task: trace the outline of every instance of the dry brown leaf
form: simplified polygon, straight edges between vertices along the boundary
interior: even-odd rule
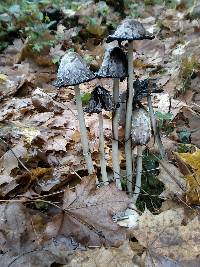
[[[26,82],[30,82],[33,80],[34,76],[34,75],[30,73],[30,71],[29,64],[20,64],[13,68],[8,68],[7,66],[4,68],[1,67],[0,70],[3,73],[1,74],[5,74],[8,76],[4,83],[0,83],[0,99],[2,99],[5,97],[7,97],[16,93]]]
[[[190,108],[188,107],[184,107],[179,111],[182,112],[184,116],[188,122],[190,128],[191,136],[191,143],[197,146],[198,147],[200,147],[200,116],[194,111]]]
[[[56,102],[52,97],[56,95],[56,93],[51,90],[49,93],[47,89],[46,92],[42,89],[38,87],[37,87],[33,93],[32,94],[32,100],[35,107],[39,109],[44,109],[44,111],[53,111],[56,113],[61,113],[64,109],[62,106],[62,102],[61,104]],[[34,101],[33,99],[34,97]]]
[[[136,42],[135,46],[136,46],[137,53],[141,54],[140,55],[140,58],[144,58],[145,64],[152,66],[160,64],[162,64],[164,58],[165,52],[165,46],[163,42],[156,38],[152,40],[144,40]]]
[[[63,207],[66,211],[65,215],[61,214],[59,220],[62,221],[62,225],[57,222],[59,233],[63,234],[67,237],[73,237],[77,241],[85,245],[103,245],[101,244],[119,246],[126,238],[126,231],[113,222],[112,217],[115,214],[126,209],[130,201],[126,193],[117,189],[114,183],[110,185],[101,187],[96,189],[96,180],[94,176],[88,176],[83,178],[81,184],[77,185],[75,191],[68,189],[66,190],[63,201]]]
[[[133,263],[133,258],[136,253],[132,250],[128,242],[125,242],[121,247],[117,248],[101,248],[91,249],[87,251],[80,252],[76,252],[75,254],[70,257],[70,261],[69,264],[64,265],[63,267],[123,267],[121,266],[128,267],[135,267],[139,266]]]
[[[48,243],[43,243],[44,239],[46,219],[45,216],[38,212],[36,213],[26,208],[20,203],[9,203],[0,205],[0,214],[1,218],[0,223],[0,242],[1,246],[0,267],[8,267],[9,265],[15,267],[28,266],[33,267],[37,266],[44,267],[49,266],[53,263],[65,264],[67,261],[67,249],[70,249],[70,247],[62,247],[51,241]]]
[[[163,161],[160,161],[160,167],[159,165],[160,171],[160,172],[158,176],[157,177],[160,181],[164,183],[165,187],[165,190],[161,195],[165,197],[171,197],[175,195],[179,195],[180,197],[184,195],[186,187],[186,182],[183,177],[183,176],[177,167],[170,163],[165,160],[161,160]]]
[[[158,215],[152,215],[147,209],[139,219],[139,225],[137,230],[133,231],[134,236],[136,237],[140,244],[144,246],[147,250],[147,254],[149,254],[153,258],[157,256],[162,257],[166,257],[173,261],[180,261],[178,260],[186,261],[195,260],[199,254],[200,248],[200,226],[199,219],[200,218],[196,217],[186,225],[181,225],[184,218],[184,210],[180,208],[168,210],[163,212]]]
[[[49,139],[48,140],[46,148],[47,151],[66,151],[66,146],[68,142],[67,141],[63,136],[59,135]]]
[[[19,142],[17,145],[12,148],[12,151],[10,150],[5,153],[0,159],[0,174],[3,175],[10,175],[12,170],[18,167],[19,166],[19,162],[17,159],[17,158],[21,158],[20,159],[26,156],[27,154],[27,150],[25,147],[23,142]],[[13,152],[15,153],[16,157],[14,156]]]

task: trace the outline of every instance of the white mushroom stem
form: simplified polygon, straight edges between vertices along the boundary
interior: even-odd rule
[[[155,138],[155,140],[157,144],[161,157],[164,158],[165,156],[165,150],[163,145],[157,128],[156,121],[153,108],[152,103],[151,96],[149,93],[147,97],[149,112],[150,118],[153,131]]]
[[[119,80],[118,78],[114,78],[113,83],[113,101],[115,109],[112,115],[112,164],[113,168],[114,178],[115,179],[117,188],[121,190],[122,189],[121,185],[120,176],[119,154],[118,147],[118,132],[119,118],[120,108],[118,107],[119,97]]]
[[[75,96],[77,112],[78,112],[78,117],[80,129],[80,134],[83,151],[83,153],[87,167],[89,175],[90,174],[94,173],[94,169],[90,151],[89,147],[89,143],[88,138],[87,131],[85,123],[83,110],[82,103],[79,86],[77,84],[75,87],[74,85]]]
[[[142,155],[144,147],[142,145],[138,145],[137,148],[137,158],[136,175],[136,179],[134,192],[133,197],[133,203],[135,204],[137,200],[140,193],[142,182],[141,183],[142,171]]]
[[[104,184],[104,185],[108,184],[108,180],[106,168],[106,163],[104,147],[104,138],[103,121],[103,116],[101,111],[98,115],[99,119],[99,144],[100,158],[100,162],[101,170],[102,180]]]
[[[128,97],[126,111],[126,116],[125,135],[125,148],[126,166],[127,184],[128,191],[131,196],[133,191],[132,188],[133,177],[132,164],[132,150],[130,134],[131,134],[131,124],[132,112],[133,92],[133,41],[129,41],[128,44]]]

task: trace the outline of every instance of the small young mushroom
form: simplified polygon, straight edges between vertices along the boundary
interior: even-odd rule
[[[120,107],[119,102],[119,83],[120,79],[127,77],[127,59],[125,53],[118,47],[110,47],[110,48],[106,50],[101,67],[97,73],[97,77],[100,78],[113,78],[113,101],[114,109],[112,115],[112,162],[113,168],[114,178],[116,182],[116,186],[121,190],[120,172],[118,144],[118,136],[119,114]]]
[[[98,86],[92,91],[91,96],[88,104],[84,109],[84,111],[91,114],[93,113],[97,113],[99,118],[99,142],[100,158],[101,172],[102,176],[102,180],[104,184],[108,184],[108,180],[106,168],[106,163],[104,147],[104,139],[103,120],[102,109],[109,111],[112,110],[112,99],[110,94],[108,90],[107,90],[101,86]]]
[[[80,127],[80,133],[81,141],[83,149],[83,153],[86,163],[88,171],[89,174],[93,174],[94,170],[93,164],[89,147],[89,143],[88,139],[86,126],[85,123],[81,97],[80,93],[79,84],[89,81],[95,78],[95,76],[89,69],[83,60],[77,53],[73,52],[69,52],[63,56],[61,60],[61,62],[58,69],[57,78],[56,82],[54,83],[56,87],[69,86],[74,86],[76,105],[77,110],[78,114],[78,118]]]
[[[151,121],[151,123],[156,142],[161,156],[163,159],[165,156],[165,150],[161,140],[160,135],[157,128],[156,121],[152,104],[151,95],[151,93],[159,93],[163,91],[162,89],[158,88],[157,84],[156,83],[156,79],[146,79],[142,80],[136,79],[133,84],[135,91],[133,102],[135,104],[139,102],[143,97],[147,97],[149,113]]]
[[[148,117],[148,112],[143,108],[137,108],[133,111],[132,118],[132,128],[131,132],[132,136],[132,140],[135,145],[137,145],[137,160],[136,173],[136,177],[135,188],[133,198],[134,203],[136,203],[138,197],[140,192],[141,184],[142,164],[142,155],[144,146],[149,140],[151,136],[151,123],[149,115]]]
[[[132,193],[132,178],[133,174],[132,169],[132,154],[130,134],[131,134],[131,128],[132,106],[134,92],[133,89],[133,41],[136,40],[151,39],[155,38],[147,31],[145,29],[142,24],[138,21],[131,19],[125,19],[118,27],[115,32],[111,35],[108,36],[107,41],[108,42],[112,42],[110,41],[117,40],[121,43],[123,41],[127,40],[128,42],[128,95],[126,115],[125,136],[125,148],[126,164],[127,180],[127,184],[129,193]]]

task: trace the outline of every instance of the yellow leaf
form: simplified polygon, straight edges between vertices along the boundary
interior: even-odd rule
[[[177,153],[180,158],[187,164],[191,167],[198,172],[200,171],[200,149],[198,149],[193,153]]]
[[[186,198],[188,203],[193,204],[199,204],[200,202],[200,177],[196,175],[189,175],[185,176],[185,178],[187,181],[187,187]]]
[[[200,149],[198,149],[193,153],[176,153],[180,159],[188,165],[193,170],[193,174],[189,175],[186,175],[185,178],[187,182],[187,190],[186,194],[187,202],[189,202],[191,204],[199,204],[200,202]]]
[[[75,130],[71,137],[72,140],[76,143],[80,142],[80,132],[77,130]]]
[[[5,83],[7,81],[8,77],[7,75],[1,74],[0,75],[0,83]]]
[[[43,178],[44,180],[48,180],[48,179],[52,178],[53,168],[43,168],[39,167],[35,169],[33,169],[31,170],[32,178],[32,180]]]

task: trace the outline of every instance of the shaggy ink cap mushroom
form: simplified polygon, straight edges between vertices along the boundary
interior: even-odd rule
[[[90,71],[88,67],[84,61],[81,57],[81,56],[74,52],[67,52],[62,58],[58,69],[56,81],[54,85],[57,87],[68,86],[78,85],[82,83],[87,82],[95,78],[95,75]]]
[[[137,108],[133,111],[132,122],[132,129],[131,131],[132,139],[135,145],[143,145],[147,144],[151,136],[151,123],[150,118],[147,111],[145,109],[141,108]]]
[[[156,83],[157,79],[147,79],[141,80],[137,79],[133,82],[134,94],[133,103],[139,101],[143,98],[148,96],[149,94],[154,93],[159,93],[163,92],[163,89],[159,88],[157,84]]]
[[[121,48],[117,47],[111,47],[106,50],[101,67],[100,68],[96,75],[99,78],[118,78],[122,79],[128,76],[128,64],[126,55]]]
[[[99,114],[103,109],[107,111],[111,111],[112,109],[112,98],[108,90],[101,86],[97,86],[92,92],[88,104],[84,109],[85,112],[90,113],[95,113]]]
[[[117,28],[114,33],[108,36],[107,41],[107,42],[111,42],[115,40],[122,41],[126,41],[124,40],[130,41],[148,39],[154,39],[154,36],[145,29],[144,27],[140,22],[133,19],[125,19]]]

